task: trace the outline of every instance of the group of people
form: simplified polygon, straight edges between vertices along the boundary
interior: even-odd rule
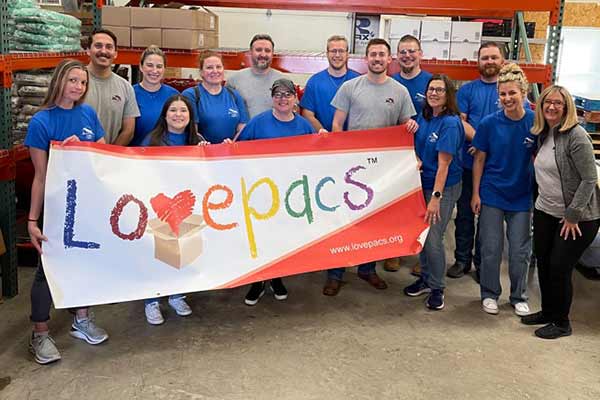
[[[431,228],[419,258],[418,280],[404,289],[404,294],[414,297],[427,294],[426,306],[434,311],[444,308],[445,275],[458,279],[475,265],[481,288],[482,309],[496,315],[501,292],[500,271],[506,221],[509,250],[510,302],[525,325],[543,324],[534,334],[542,338],[555,338],[571,334],[569,315],[572,296],[571,275],[573,267],[600,227],[600,196],[591,140],[577,121],[574,102],[565,88],[550,85],[542,93],[533,112],[527,100],[528,80],[516,63],[505,64],[501,49],[494,43],[483,43],[479,51],[480,78],[461,86],[459,91],[446,75],[428,73],[419,67],[423,55],[419,40],[407,34],[399,41],[397,57],[401,72],[390,77],[387,73],[392,60],[391,47],[384,39],[371,39],[366,50],[367,73],[363,75],[348,69],[348,39],[339,35],[327,39],[327,68],[308,79],[299,107],[295,84],[271,66],[275,44],[268,34],[255,34],[250,43],[251,66],[235,73],[225,82],[223,59],[218,52],[205,51],[199,59],[201,83],[181,93],[162,82],[167,60],[161,49],[152,45],[143,52],[140,62],[141,82],[133,86],[110,69],[117,54],[117,38],[107,29],[91,33],[88,52],[89,65],[67,58],[56,67],[43,107],[31,120],[26,140],[35,170],[28,223],[32,243],[41,254],[44,237],[40,224],[50,141],[93,141],[125,146],[168,146],[205,145],[337,131],[367,129],[403,125],[415,138],[415,152],[427,208],[424,218]],[[46,364],[60,359],[60,354],[49,333],[48,322],[52,299],[40,261],[32,287],[30,348],[38,364]],[[75,310],[70,334],[91,344],[103,343],[109,335],[95,323],[92,311],[84,307]],[[534,239],[542,299],[542,310],[532,314],[527,303],[527,273],[531,251],[532,209]],[[289,294],[281,278],[252,284],[243,302],[254,307],[269,289],[277,300],[285,300]],[[446,271],[444,232],[457,205],[455,263]],[[358,266],[358,276],[377,289],[386,289],[388,284],[377,274],[375,260]],[[341,290],[344,268],[329,269],[322,294],[334,297]],[[162,324],[164,320],[158,298],[145,300],[145,315],[149,324]],[[168,297],[168,304],[181,317],[193,313],[183,294]],[[397,270],[397,260],[385,260],[386,270]],[[540,192],[534,197],[534,179]]]

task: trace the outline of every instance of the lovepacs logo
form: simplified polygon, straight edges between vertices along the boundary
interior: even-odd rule
[[[371,187],[357,178],[359,171],[367,169],[361,164],[348,169],[342,174],[344,182],[339,184],[345,188],[341,197],[334,202],[328,203],[323,199],[323,192],[338,184],[332,175],[310,180],[306,174],[281,188],[271,177],[265,177],[249,183],[244,176],[240,178],[240,196],[237,200],[230,186],[222,184],[211,185],[205,192],[200,194],[202,199],[199,214],[193,214],[197,197],[189,188],[170,196],[164,193],[159,193],[148,199],[143,200],[130,193],[121,195],[112,208],[108,222],[112,233],[116,238],[126,241],[135,241],[141,239],[148,231],[154,236],[155,258],[177,268],[190,264],[200,256],[204,245],[201,234],[203,229],[207,228],[222,231],[241,229],[245,232],[249,257],[254,258],[258,257],[257,238],[254,226],[258,223],[266,223],[279,213],[285,213],[289,218],[302,220],[307,224],[312,224],[315,219],[315,209],[334,214],[341,206],[355,212],[368,208],[374,199],[375,193]],[[81,241],[75,239],[75,231],[77,211],[77,195],[78,181],[73,179],[66,182],[66,205],[63,238],[64,248],[101,249],[101,243],[93,241]],[[121,229],[119,222],[126,207],[135,207],[137,211],[137,223],[135,229],[125,232]],[[232,206],[235,200],[241,202],[242,215],[225,222],[217,220],[214,214],[226,210]],[[255,198],[258,191],[266,191],[266,200],[263,192],[262,201],[257,202]],[[150,213],[148,203],[156,218],[149,219]],[[301,200],[294,205],[291,200],[294,196]],[[349,189],[360,192],[351,196]]]

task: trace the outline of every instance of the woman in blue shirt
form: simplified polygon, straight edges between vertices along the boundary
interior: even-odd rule
[[[224,68],[222,59],[220,54],[208,50],[200,55],[200,67],[202,82],[195,87],[186,89],[183,93],[194,106],[198,131],[210,143],[221,143],[227,139],[231,139],[242,130],[249,119],[245,103],[240,94],[235,90],[223,86],[224,80]]]
[[[473,192],[471,204],[473,212],[479,215],[481,254],[480,284],[483,310],[490,314],[498,314],[498,300],[501,294],[500,271],[504,241],[504,221],[508,225],[506,234],[509,245],[509,273],[511,284],[510,302],[518,316],[529,314],[526,291],[527,287],[527,275],[531,249],[531,222],[533,167],[532,158],[536,145],[536,137],[530,133],[534,119],[534,113],[523,106],[528,87],[528,82],[523,72],[517,64],[511,63],[502,67],[498,79],[498,88],[499,98],[502,109],[483,118],[478,127],[472,144],[476,151],[473,167]]]
[[[51,80],[48,93],[40,110],[34,115],[29,124],[25,144],[29,147],[30,155],[34,168],[34,177],[31,189],[31,201],[27,227],[32,244],[41,255],[42,251],[42,242],[47,241],[38,223],[42,213],[48,158],[51,141],[60,141],[64,143],[74,141],[104,142],[104,131],[94,110],[88,105],[83,103],[88,87],[88,73],[85,65],[76,60],[66,59],[58,64]],[[39,364],[46,364],[59,360],[61,356],[53,340],[49,335],[48,320],[52,299],[41,262],[40,260],[31,290],[31,320],[34,324],[30,342],[30,350]],[[76,309],[70,333],[74,337],[84,340],[90,344],[98,344],[103,342],[109,337],[105,330],[96,326],[88,311],[88,307]]]
[[[455,96],[456,90],[453,84],[447,76],[435,74],[428,82],[426,92],[426,102],[423,106],[422,114],[417,117],[418,127],[415,137],[415,147],[427,209],[424,220],[430,224],[428,236],[420,255],[421,275],[418,280],[404,289],[406,295],[415,297],[429,292],[426,305],[429,309],[438,310],[444,309],[445,265],[444,232],[451,217],[452,211],[460,195],[462,170],[460,158],[464,137],[464,129],[460,118]]]
[[[171,146],[202,145],[209,144],[197,133],[196,126],[192,121],[194,115],[192,106],[187,98],[180,94],[176,94],[168,98],[164,104],[160,113],[155,127],[147,136],[143,141],[142,146]],[[165,322],[160,307],[158,298],[145,299],[145,314],[148,323],[152,325],[159,325]],[[192,310],[185,300],[185,295],[180,294],[169,296],[168,303],[175,311],[180,316],[188,316],[192,314]]]
[[[162,108],[166,100],[171,96],[180,93],[171,86],[162,83],[166,66],[166,57],[159,47],[152,45],[145,49],[140,60],[140,70],[142,74],[142,82],[133,86],[138,106],[140,110],[140,116],[136,118],[134,136],[129,146],[140,146],[148,134],[155,126]]]

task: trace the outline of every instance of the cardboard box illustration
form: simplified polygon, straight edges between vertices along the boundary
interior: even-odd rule
[[[201,231],[206,226],[201,215],[191,215],[182,221],[179,227],[179,236],[175,235],[167,223],[157,219],[149,220],[148,224],[154,237],[155,249],[155,258],[175,268],[180,269],[196,260],[203,253],[203,243]]]

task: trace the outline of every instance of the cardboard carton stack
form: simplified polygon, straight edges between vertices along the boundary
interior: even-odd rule
[[[478,50],[481,44],[483,24],[482,22],[466,22],[452,21],[452,30],[450,52],[450,59],[455,60],[477,60],[478,56]]]
[[[209,11],[203,9],[197,10],[184,9],[162,8],[112,7],[104,7],[102,14],[102,25],[116,34],[120,46],[131,47],[146,47],[153,44],[165,49],[180,49],[189,50],[215,48],[219,47],[218,32],[218,16]]]

